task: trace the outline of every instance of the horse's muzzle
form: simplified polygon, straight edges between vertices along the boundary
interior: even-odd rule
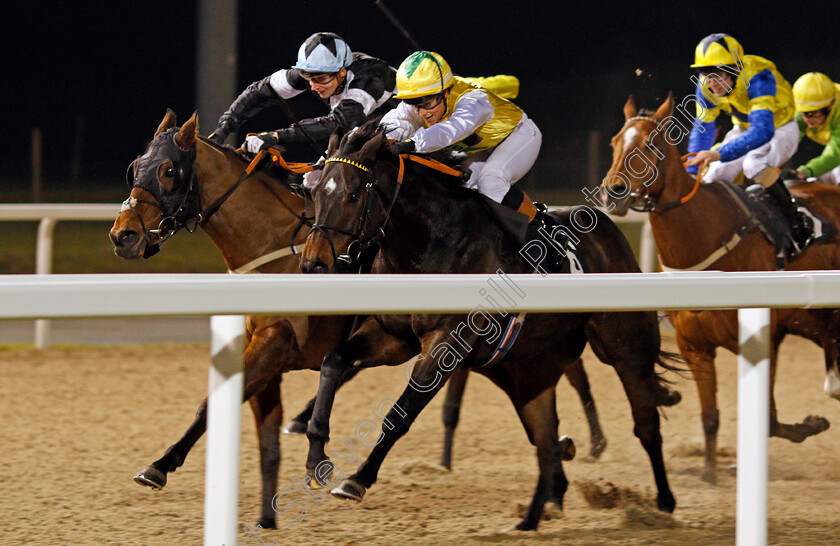
[[[115,254],[120,257],[126,259],[134,259],[140,257],[142,250],[140,246],[142,238],[138,232],[130,229],[125,229],[117,232],[113,231],[109,232],[109,237],[114,247]]]

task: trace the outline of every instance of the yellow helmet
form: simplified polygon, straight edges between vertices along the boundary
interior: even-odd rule
[[[396,79],[398,92],[395,98],[402,99],[410,99],[440,93],[454,84],[453,74],[448,64],[442,56],[437,53],[428,51],[418,51],[413,53],[402,62],[398,69]]]
[[[815,72],[811,72],[803,75],[793,84],[793,93],[796,109],[798,112],[810,112],[822,109],[830,105],[835,98],[836,92],[833,82],[829,77],[822,73]]]
[[[697,46],[695,50],[695,63],[691,65],[691,68],[699,68],[712,67],[720,65],[730,65],[741,64],[744,56],[744,52],[742,47],[737,40],[727,34],[719,33],[715,33],[704,38]],[[737,54],[737,63],[735,56]]]

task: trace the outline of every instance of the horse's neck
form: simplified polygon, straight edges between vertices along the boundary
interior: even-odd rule
[[[460,272],[466,263],[465,256],[476,252],[477,247],[485,246],[489,249],[491,245],[489,220],[479,209],[476,202],[472,207],[464,197],[432,179],[419,179],[415,176],[404,181],[381,243],[383,261],[392,272],[433,273]],[[479,263],[471,262],[469,266],[480,267]],[[433,260],[428,259],[433,253]]]
[[[284,203],[294,210],[303,209],[303,200],[284,185],[276,181],[262,182],[265,175],[259,172],[255,172],[227,198],[219,209],[207,220],[200,225],[222,254],[228,268],[232,270],[274,251],[290,246],[298,217],[285,207]],[[228,189],[236,183],[245,171],[245,165],[218,149],[200,141],[197,148],[196,173],[200,189],[201,208],[205,208],[222,196]],[[279,272],[297,270],[297,263],[290,260],[279,260],[263,266],[263,271]],[[299,235],[300,243],[306,234],[304,229]]]
[[[653,211],[650,215],[651,228],[664,265],[673,268],[687,268],[699,263],[720,247],[735,231],[743,220],[741,211],[728,197],[716,191],[712,187],[701,182],[695,194],[683,204],[663,211]],[[666,158],[663,188],[657,199],[660,204],[676,202],[689,195],[693,191],[696,181],[688,174],[683,166],[675,147],[669,146]]]

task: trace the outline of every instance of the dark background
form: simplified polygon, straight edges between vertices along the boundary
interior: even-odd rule
[[[518,102],[543,131],[544,145],[534,173],[525,182],[528,188],[582,187],[585,179],[587,133],[600,130],[600,173],[609,168],[608,138],[621,128],[623,103],[632,92],[643,106],[655,107],[671,89],[679,99],[693,91],[689,78],[695,44],[710,32],[728,32],[742,42],[746,52],[770,58],[791,83],[805,71],[818,70],[840,80],[840,40],[837,2],[825,1],[810,8],[804,3],[721,3],[589,2],[405,1],[390,0],[386,3],[422,46],[442,53],[457,74],[467,76],[514,74],[522,81]],[[0,178],[28,183],[31,128],[42,130],[45,183],[70,177],[74,156],[80,168],[75,177],[106,186],[121,185],[126,164],[142,151],[168,107],[174,109],[182,122],[195,110],[197,1],[112,2],[83,0],[63,3],[34,2],[7,8],[0,29],[3,56],[2,103],[3,140]],[[414,49],[371,0],[338,2],[243,0],[239,6],[238,89],[294,62],[299,44],[315,31],[331,31],[343,36],[353,49],[386,59],[395,67]],[[273,129],[289,124],[277,107],[245,128],[253,130]],[[308,97],[291,101],[296,114],[301,117],[327,112],[310,92]],[[201,119],[202,135],[211,133],[217,119]]]

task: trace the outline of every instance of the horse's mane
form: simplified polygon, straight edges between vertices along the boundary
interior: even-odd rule
[[[293,190],[293,182],[299,182],[300,175],[291,172],[278,165],[266,160],[262,164],[258,170],[274,180],[275,180]],[[243,172],[247,165],[249,165],[253,158],[238,151],[230,145],[222,144],[218,144],[206,137],[198,135],[198,138],[205,144],[222,153],[228,158],[238,162],[242,164]]]
[[[387,127],[380,125],[380,117],[369,121],[360,126],[354,131],[343,137],[339,145],[338,154],[343,157],[358,151],[369,141],[381,135],[387,131]],[[438,181],[448,190],[466,196],[473,196],[475,192],[464,187],[460,179],[421,165],[408,161],[405,168],[417,174],[421,174],[427,178],[432,178]],[[448,150],[442,150],[423,155],[421,156],[438,161],[452,168],[460,168],[464,158],[462,155],[458,155]],[[390,156],[391,161],[396,165],[396,158],[384,150],[380,157]]]

